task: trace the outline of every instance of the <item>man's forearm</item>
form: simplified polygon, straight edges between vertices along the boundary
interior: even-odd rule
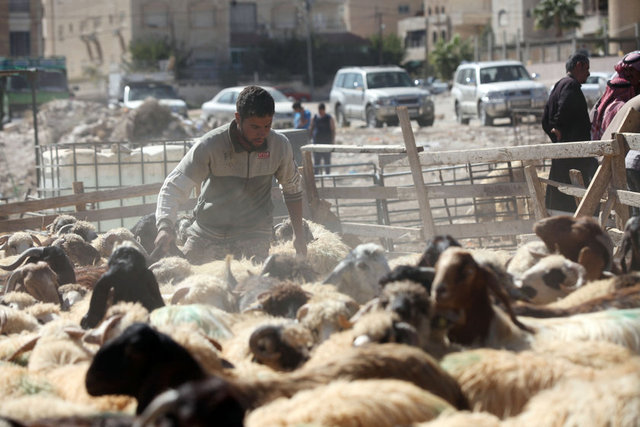
[[[285,201],[289,214],[291,222],[296,238],[304,239],[303,220],[303,213],[302,200],[296,200],[294,201]]]
[[[175,223],[179,206],[188,199],[190,193],[195,184],[193,181],[178,171],[174,170],[167,177],[159,193],[156,208],[156,225],[160,226],[161,222],[166,222]]]

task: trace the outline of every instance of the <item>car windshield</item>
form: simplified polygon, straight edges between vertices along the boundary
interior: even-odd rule
[[[367,87],[370,89],[390,87],[413,87],[414,83],[406,72],[377,72],[367,74]]]
[[[523,80],[532,80],[526,69],[520,65],[509,65],[507,66],[499,66],[483,68],[480,71],[480,80],[481,84],[501,82]]]
[[[149,97],[152,97],[158,99],[179,99],[179,98],[173,88],[169,86],[132,86],[130,89],[130,93],[129,100],[143,100]]]

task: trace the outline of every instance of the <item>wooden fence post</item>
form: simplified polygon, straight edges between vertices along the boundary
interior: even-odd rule
[[[423,228],[423,237],[426,239],[435,234],[435,228],[427,193],[427,188],[424,184],[424,179],[416,145],[411,125],[407,107],[402,106],[397,108],[397,112],[402,131],[408,158],[416,191]]]
[[[83,182],[81,181],[74,181],[72,184],[73,193],[76,194],[80,194],[84,193],[84,189]],[[75,205],[75,208],[77,212],[85,211],[86,209],[86,204],[84,203],[79,203]]]
[[[530,194],[530,198],[533,205],[535,218],[538,220],[549,216],[545,206],[545,195],[540,181],[538,177],[535,165],[528,165],[524,167],[524,174]]]
[[[618,146],[619,154],[615,156],[612,156],[612,175],[611,186],[616,190],[627,190],[627,185],[625,161],[626,154],[628,150],[624,136],[620,134],[615,134],[615,142]],[[617,195],[614,195],[613,208],[616,213],[616,227],[620,230],[624,230],[625,225],[629,218],[629,207],[621,203]],[[611,192],[615,194],[615,190]]]

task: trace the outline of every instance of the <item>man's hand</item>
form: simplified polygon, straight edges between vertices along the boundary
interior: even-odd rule
[[[306,241],[304,237],[299,238],[295,235],[293,240],[293,244],[296,251],[296,255],[303,258],[306,258],[307,254],[307,246]]]
[[[155,246],[154,252],[160,250],[162,254],[167,254],[169,250],[170,245],[175,242],[176,237],[174,231],[164,228],[166,229],[161,229],[158,233],[156,238],[154,242]]]
[[[553,128],[552,127],[551,131],[556,137],[557,142],[562,140],[562,135],[559,129]]]

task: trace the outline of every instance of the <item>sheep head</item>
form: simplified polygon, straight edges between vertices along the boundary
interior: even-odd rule
[[[434,267],[439,257],[443,251],[452,246],[461,247],[460,243],[450,235],[438,235],[427,241],[427,245],[417,265],[423,267]]]
[[[626,273],[633,271],[640,270],[640,216],[634,216],[629,219],[625,225],[624,233],[620,251],[621,255],[620,262],[622,273]],[[629,264],[627,267],[627,258],[630,251],[631,255]]]
[[[58,292],[58,278],[56,274],[46,262],[41,261],[36,263],[29,263],[17,269],[12,273],[7,282],[4,293],[22,289],[40,301],[53,303],[61,305],[62,301]]]

